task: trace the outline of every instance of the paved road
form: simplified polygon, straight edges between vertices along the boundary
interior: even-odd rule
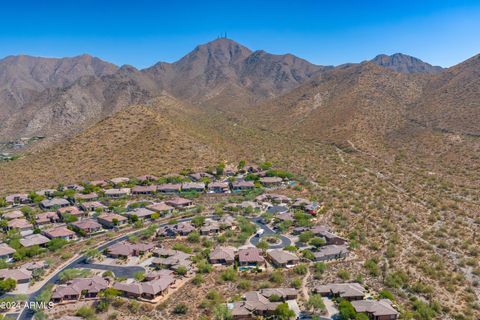
[[[269,249],[280,249],[285,247],[291,244],[291,240],[288,238],[278,233],[277,233],[265,224],[262,222],[262,218],[253,218],[252,221],[253,222],[262,229],[264,229],[264,233],[260,236],[254,236],[250,239],[250,243],[255,246],[259,243],[262,238],[274,235],[278,236],[281,241],[279,244],[270,245]]]

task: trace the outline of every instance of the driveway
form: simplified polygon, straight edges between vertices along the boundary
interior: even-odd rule
[[[279,233],[277,233],[264,223],[262,222],[262,218],[252,218],[251,221],[264,230],[263,234],[259,236],[254,236],[250,239],[250,243],[255,246],[259,243],[262,238],[275,235],[276,236],[278,236],[281,241],[279,244],[274,244],[269,246],[269,249],[280,249],[285,247],[291,244],[291,240],[285,236]]]

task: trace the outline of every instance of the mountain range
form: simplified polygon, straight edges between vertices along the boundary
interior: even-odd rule
[[[58,59],[23,56],[10,56],[0,61],[0,134],[2,142],[18,139],[22,137],[45,136],[60,139],[83,130],[102,119],[129,105],[143,103],[156,96],[167,95],[199,105],[210,105],[233,110],[249,105],[254,105],[287,93],[312,80],[320,78],[327,72],[357,64],[350,64],[338,67],[316,65],[290,54],[276,55],[261,51],[253,51],[229,39],[222,38],[197,47],[175,63],[160,62],[142,71],[127,65],[120,67],[87,55]],[[436,74],[443,70],[439,67],[434,67],[418,59],[400,54],[389,56],[383,55],[375,57],[372,62],[384,68],[408,74]]]

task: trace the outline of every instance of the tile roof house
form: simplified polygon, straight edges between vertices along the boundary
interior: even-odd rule
[[[149,185],[147,186],[136,186],[131,189],[131,193],[134,195],[145,195],[152,194],[156,193],[157,189],[157,186],[153,185]]]
[[[144,279],[147,281],[155,280],[156,279],[167,276],[174,276],[174,271],[165,269],[160,269],[162,270],[157,270],[149,272],[144,275]]]
[[[234,320],[251,320],[256,319],[259,317],[264,317],[268,318],[274,315],[275,310],[281,302],[270,302],[268,298],[274,294],[281,298],[284,301],[289,301],[297,298],[297,294],[295,288],[275,288],[271,289],[265,289],[258,291],[253,291],[245,293],[243,301],[239,301],[227,304],[227,308],[229,309]]]
[[[8,229],[17,229],[21,231],[29,230],[33,229],[33,228],[32,224],[25,219],[23,218],[19,218],[21,219],[15,219],[8,221]]]
[[[219,222],[211,219],[207,219],[204,224],[200,229],[200,234],[203,235],[209,235],[218,233],[220,230],[220,226]]]
[[[110,246],[106,249],[106,253],[111,257],[116,258],[126,258],[134,256],[139,256],[151,251],[154,249],[154,245],[150,243],[142,243],[134,244],[127,242],[119,242]]]
[[[152,300],[159,296],[163,295],[167,292],[169,287],[176,282],[174,277],[170,275],[165,275],[156,279],[148,281],[142,282],[136,282],[128,283],[116,282],[113,286],[113,288],[123,293],[126,297],[142,298]]]
[[[57,190],[53,189],[43,189],[35,192],[35,194],[40,195],[38,196],[53,197],[55,192],[57,192]]]
[[[255,188],[255,185],[253,181],[234,181],[236,182],[232,182],[232,191],[237,192],[246,190],[250,190]]]
[[[145,208],[141,208],[135,208],[134,210],[126,212],[126,213],[129,217],[132,216],[137,216],[140,220],[149,219],[151,218],[152,214],[156,213],[155,212]]]
[[[65,227],[61,226],[62,227],[58,227],[43,231],[44,235],[50,239],[61,239],[70,240],[75,239],[76,235],[73,231]]]
[[[6,260],[8,262],[12,260],[13,254],[17,251],[4,243],[0,243],[0,259]]]
[[[2,214],[1,218],[8,220],[18,219],[19,218],[23,218],[24,216],[24,215],[21,211],[17,210],[9,212],[7,212]]]
[[[237,248],[230,246],[220,246],[216,248],[210,253],[209,258],[210,263],[215,264],[221,264],[230,265],[234,264],[237,251],[238,251]]]
[[[178,209],[184,208],[188,208],[192,206],[193,206],[193,201],[188,199],[177,197],[175,198],[165,201],[166,204]]]
[[[162,184],[157,186],[157,192],[162,193],[180,193],[182,184]]]
[[[0,269],[0,279],[2,280],[9,279],[13,279],[18,283],[28,283],[32,277],[32,272],[28,270],[24,269]]]
[[[266,187],[272,187],[281,185],[283,181],[283,179],[279,177],[264,177],[259,180],[262,185]]]
[[[36,245],[41,246],[43,246],[47,244],[50,240],[51,239],[49,239],[43,235],[39,234],[31,234],[19,240],[20,244],[24,247],[31,247]]]
[[[105,196],[111,198],[119,198],[127,196],[131,193],[131,189],[129,188],[123,188],[117,189],[113,188],[115,189],[109,189],[105,190]]]
[[[67,207],[71,205],[69,201],[65,199],[61,198],[54,198],[50,199],[45,199],[40,202],[40,207],[43,209],[47,210],[57,208]]]
[[[158,180],[159,178],[153,175],[145,175],[137,177],[137,180],[141,182],[146,182]]]
[[[285,267],[292,266],[299,263],[300,262],[300,258],[295,254],[294,253],[282,250],[271,250],[267,252],[267,256],[268,258],[275,267]]]
[[[109,180],[112,184],[116,185],[124,183],[128,183],[130,180],[129,178],[125,177],[116,177],[118,178],[114,178]]]
[[[80,217],[85,215],[85,212],[81,211],[78,207],[74,206],[69,206],[67,207],[58,208],[57,213],[62,219],[66,215],[71,215],[76,217]]]
[[[108,185],[108,183],[104,180],[94,180],[89,182],[90,185],[95,186],[104,187]]]
[[[351,301],[358,300],[362,300],[365,295],[365,288],[358,283],[333,283],[329,284],[323,285],[318,285],[313,288],[313,292],[325,297],[336,297],[345,299]]]
[[[163,214],[167,214],[173,212],[174,208],[168,205],[164,202],[159,202],[161,203],[157,203],[147,206],[146,208],[155,212]]]
[[[23,204],[31,203],[32,202],[28,195],[29,194],[13,194],[6,197],[5,198],[6,202],[10,204],[14,204],[18,203]]]
[[[80,208],[86,212],[92,211],[96,211],[99,207],[100,208],[104,211],[107,207],[100,202],[96,201],[88,201],[80,204]]]
[[[37,214],[35,217],[35,224],[40,225],[48,224],[58,222],[60,221],[60,219],[57,213],[52,211],[48,211],[50,212],[45,212]]]
[[[202,192],[204,191],[206,186],[205,183],[201,182],[192,182],[188,183],[183,183],[182,186],[182,191],[189,192]]]
[[[78,221],[71,223],[71,224],[73,228],[80,231],[83,235],[88,236],[101,230],[102,230],[102,225],[101,225],[94,220],[92,219],[88,219],[84,220]]]
[[[310,231],[311,231],[317,236],[323,237],[326,241],[327,244],[332,245],[343,245],[349,242],[345,239],[331,232],[330,232],[328,228],[324,226],[315,226],[310,229]]]
[[[159,257],[152,260],[152,265],[156,267],[163,268],[167,268],[173,270],[175,270],[182,266],[188,269],[187,270],[191,269],[191,265],[192,263],[190,259],[192,255],[176,250],[166,250],[154,252],[154,255],[158,255]]]
[[[128,218],[124,216],[118,214],[112,213],[104,213],[106,214],[102,214],[97,217],[97,221],[103,226],[107,228],[112,228],[126,224],[128,220]]]
[[[319,248],[318,251],[313,252],[316,261],[324,261],[342,259],[347,257],[349,252],[347,246],[345,245],[327,245]]]
[[[157,236],[170,237],[174,237],[178,235],[183,236],[185,236],[196,230],[194,226],[190,223],[190,222],[186,221],[185,222],[181,222],[173,225],[168,225],[161,227],[157,230]]]
[[[97,193],[93,192],[87,194],[79,193],[75,194],[74,197],[76,200],[89,201],[93,201],[98,199],[99,197]]]
[[[78,278],[67,282],[66,284],[58,286],[53,290],[51,300],[56,303],[67,301],[73,301],[78,300],[83,297],[86,298],[93,298],[97,297],[100,292],[108,288],[109,284],[108,280],[98,276],[94,276],[90,278]]]
[[[224,182],[216,181],[218,182],[213,182],[208,184],[208,193],[230,193],[229,183],[228,182]]]
[[[382,299],[377,301],[375,300],[362,300],[352,301],[351,303],[356,312],[361,313],[366,313],[370,319],[375,320],[393,320],[397,319],[399,314],[397,310],[394,309],[390,300],[386,299]]]
[[[197,173],[193,173],[188,176],[193,180],[191,181],[198,181],[202,179],[203,178],[214,179],[214,176],[211,174],[204,172],[201,172]]]
[[[248,248],[240,249],[238,252],[238,256],[239,266],[259,266],[264,264],[265,262],[264,258],[261,255],[261,251],[258,249],[254,247],[250,247]]]

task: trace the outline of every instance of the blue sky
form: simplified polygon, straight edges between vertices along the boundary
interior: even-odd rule
[[[401,52],[415,56],[435,65],[450,66],[462,61],[480,52],[479,32],[480,28],[480,1],[425,0],[413,1],[240,1],[196,1],[170,2],[141,0],[131,1],[38,1],[27,1],[3,2],[0,11],[0,57],[18,54],[54,57],[72,56],[87,53],[120,65],[130,64],[140,68],[149,66],[159,61],[171,62],[177,60],[197,45],[214,39],[223,32],[227,32],[228,37],[254,50],[262,49],[272,53],[291,53],[317,64],[336,65],[348,62],[357,62],[373,58],[376,54]]]

